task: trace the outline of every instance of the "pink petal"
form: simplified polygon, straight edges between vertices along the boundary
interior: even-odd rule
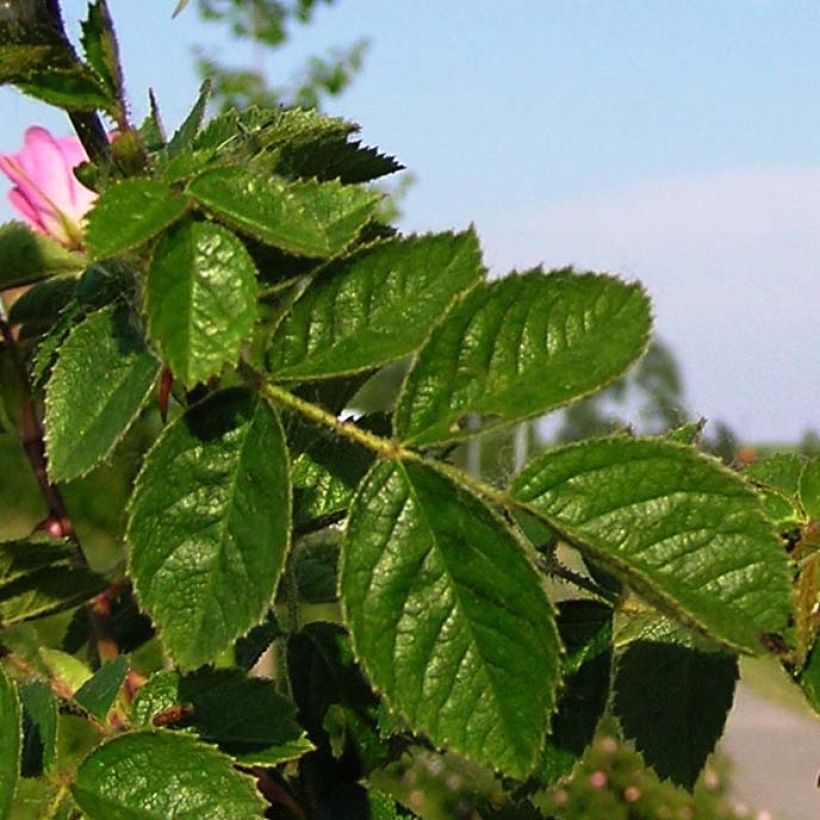
[[[38,211],[25,196],[19,188],[13,188],[8,194],[8,199],[13,207],[24,219],[33,228],[43,233],[48,233]]]

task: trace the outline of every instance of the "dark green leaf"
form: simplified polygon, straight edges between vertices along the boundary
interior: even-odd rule
[[[188,203],[186,197],[175,193],[166,185],[154,179],[136,178],[123,180],[106,189],[95,203],[88,216],[86,239],[90,254],[97,259],[112,257],[137,248],[178,220],[186,211]]]
[[[67,566],[76,556],[76,550],[67,541],[48,538],[45,534],[29,537],[31,538],[0,543],[0,595],[10,585],[19,581],[23,578],[43,569],[57,565]]]
[[[219,372],[224,365],[236,363],[242,342],[250,335],[255,318],[257,289],[254,263],[236,235],[216,225],[202,222],[188,222],[166,234],[157,245],[148,273],[147,291],[148,334],[158,346],[175,376],[189,386],[206,380]]]
[[[630,644],[619,658],[615,683],[615,709],[627,738],[633,739],[648,765],[652,766],[660,777],[667,778],[688,789],[692,788],[722,732],[731,705],[738,676],[737,658],[720,653],[708,653],[684,645],[640,640]]]
[[[22,81],[35,72],[46,70],[50,67],[57,67],[64,68],[70,65],[70,60],[66,48],[60,44],[6,43],[6,33],[0,29],[4,41],[0,49],[0,84],[15,83]]]
[[[251,778],[234,770],[229,757],[187,735],[170,733],[139,732],[119,736],[102,745],[88,756],[80,766],[71,790],[76,803],[89,817],[110,820],[166,820],[185,818],[201,820],[244,820],[262,816],[264,806]]]
[[[474,290],[455,306],[433,332],[419,354],[399,397],[395,420],[396,435],[414,445],[426,445],[467,438],[480,429],[484,430],[532,417],[581,398],[613,382],[641,355],[648,341],[650,314],[647,297],[639,285],[627,285],[616,278],[561,270],[546,274],[538,270],[520,275],[513,275]]]
[[[210,80],[205,80],[201,86],[198,98],[185,120],[174,134],[163,152],[165,158],[171,159],[190,146],[200,129],[207,108],[207,104],[210,97],[212,85]]]
[[[106,0],[95,0],[88,6],[88,19],[82,23],[82,43],[87,60],[105,84],[111,97],[119,100],[122,95],[122,79],[119,56],[119,50]]]
[[[269,611],[265,620],[253,628],[245,635],[236,640],[234,648],[234,661],[236,665],[244,669],[251,669],[257,662],[272,643],[284,634],[279,625],[273,611]]]
[[[229,167],[206,172],[192,181],[188,187],[189,193],[202,204],[233,227],[287,252],[315,258],[328,258],[341,252],[355,239],[364,225],[372,218],[381,195],[355,186],[345,186],[337,182],[322,183],[311,181],[291,183],[276,177],[262,177],[250,170],[240,167]]]
[[[11,818],[14,805],[14,797],[19,775],[19,765],[22,739],[21,732],[21,709],[16,688],[6,675],[2,664],[0,664],[0,818]]]
[[[283,322],[277,328],[270,342],[269,367],[278,379],[316,379],[369,369],[412,353],[422,344],[434,322],[445,312],[456,296],[474,286],[484,275],[477,238],[471,230],[461,234],[443,234],[392,240],[369,247],[324,269],[301,296]]]
[[[548,452],[528,466],[512,483],[512,497],[542,518],[582,552],[668,615],[729,647],[757,653],[768,634],[786,635],[792,606],[789,566],[774,530],[763,515],[757,498],[737,476],[691,448],[657,439],[613,438],[587,441]]]
[[[74,328],[62,346],[46,388],[46,444],[50,476],[55,481],[64,481],[86,474],[109,455],[134,422],[156,381],[161,366],[148,348],[127,306],[121,304],[107,307],[90,315]]]
[[[166,648],[182,667],[191,668],[208,662],[261,619],[270,605],[283,567],[290,534],[290,491],[287,454],[281,425],[271,410],[242,389],[217,392],[168,426],[146,458],[131,499],[128,538],[131,544],[130,572],[138,598],[159,629]]]
[[[551,785],[570,772],[592,740],[608,699],[610,687],[610,670],[612,658],[612,608],[592,601],[573,600],[562,602],[559,606],[557,622],[560,636],[567,653],[562,660],[563,683],[556,713],[553,717],[551,730],[537,770],[538,776],[543,785]]]
[[[82,255],[67,250],[61,245],[45,235],[36,232],[19,222],[10,222],[0,226],[0,258],[3,262],[0,266],[0,289],[22,286],[57,274],[78,271],[84,267],[86,260]]]
[[[56,761],[58,716],[57,701],[48,684],[41,680],[31,680],[20,686],[19,693],[24,712],[24,737],[22,750],[21,771],[23,777],[32,777],[51,772]]]
[[[329,603],[337,600],[337,569],[339,553],[338,536],[320,534],[308,539],[303,539],[293,550],[292,557],[299,601],[306,603]]]
[[[801,688],[808,702],[817,715],[820,716],[820,641],[817,641],[808,656],[806,662],[802,669],[794,674],[795,679]]]
[[[75,693],[74,700],[90,713],[99,719],[104,720],[112,706],[118,694],[129,668],[127,656],[120,655],[114,660],[103,664],[87,682]]]
[[[370,679],[392,708],[405,716],[413,730],[427,734],[432,741],[520,778],[531,771],[546,732],[558,682],[558,640],[552,611],[537,575],[512,531],[477,498],[427,466],[389,462],[378,463],[365,479],[351,506],[343,552],[340,589],[356,652]]]
[[[80,63],[74,63],[64,67],[51,67],[29,73],[24,80],[17,83],[18,87],[27,94],[55,106],[76,111],[94,111],[100,109],[113,113],[116,109],[116,101],[112,94],[106,89],[100,79],[86,66]]]
[[[11,325],[24,324],[38,329],[42,326],[50,326],[57,321],[61,313],[70,302],[75,290],[77,281],[74,276],[57,276],[57,277],[37,283],[31,286],[15,300],[9,311],[9,321]]]

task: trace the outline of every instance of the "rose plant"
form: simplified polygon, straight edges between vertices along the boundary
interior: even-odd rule
[[[545,451],[502,487],[461,469],[458,447],[472,437],[568,405],[614,382],[644,353],[651,331],[650,302],[642,287],[611,275],[535,269],[488,282],[474,230],[407,236],[379,221],[379,195],[367,183],[400,169],[398,161],[358,142],[353,124],[302,110],[233,110],[204,123],[208,86],[173,136],[166,135],[156,103],[140,128],[129,121],[113,28],[105,0],[90,2],[79,55],[65,36],[58,3],[48,0],[11,23],[0,17],[0,79],[68,112],[87,155],[80,185],[67,171],[83,156],[75,145],[30,128],[24,151],[1,160],[25,221],[0,228],[0,289],[29,286],[2,319],[4,430],[18,435],[45,511],[43,521],[0,544],[0,817],[398,817],[413,811],[394,779],[423,751],[480,771],[490,793],[458,809],[488,817],[573,816],[571,804],[549,806],[545,794],[577,765],[602,718],[615,726],[660,776],[690,789],[719,737],[736,687],[738,655],[772,653],[820,706],[820,651],[816,650],[820,462],[777,457],[740,476],[697,450],[697,425],[649,439],[619,434]],[[112,556],[79,529],[63,491],[105,471],[113,458],[131,469],[124,534],[111,524]],[[389,413],[350,415],[359,388],[396,360],[410,363]],[[109,145],[100,114],[111,118],[120,136]],[[633,789],[623,814],[642,809]]]

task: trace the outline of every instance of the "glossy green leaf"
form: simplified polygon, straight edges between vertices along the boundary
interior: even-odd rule
[[[76,556],[76,550],[67,541],[50,538],[44,535],[36,535],[29,538],[0,543],[0,595],[9,586],[34,573],[43,569],[57,565],[68,566]]]
[[[284,563],[290,532],[290,492],[288,459],[281,424],[270,409],[243,389],[233,389],[215,393],[167,427],[146,458],[132,496],[127,537],[132,546],[128,562],[137,597],[160,631],[165,647],[183,668],[192,668],[208,662],[261,619],[271,603]]]
[[[24,730],[21,763],[21,772],[24,777],[31,777],[51,772],[56,762],[58,722],[58,706],[56,698],[48,684],[41,680],[30,680],[20,686],[19,693],[24,712]]]
[[[572,600],[559,603],[557,623],[562,644],[566,650],[562,663],[563,685],[559,696],[557,709],[537,770],[540,783],[550,786],[569,773],[593,738],[599,721],[604,711],[610,691],[610,673],[612,658],[612,608],[597,602],[582,600]]]
[[[243,765],[275,765],[300,757],[314,748],[295,719],[293,704],[277,692],[273,680],[248,677],[242,669],[204,669],[184,677],[174,672],[163,672],[153,677],[140,693],[133,706],[134,719],[141,725],[150,725],[156,717],[177,706],[186,706],[187,714],[184,725],[192,728],[202,740],[216,743],[221,750]]]
[[[112,820],[244,820],[262,816],[264,805],[251,778],[234,770],[229,757],[185,734],[158,732],[139,732],[118,736],[102,745],[88,756],[79,767],[71,792],[78,806],[90,817]]]
[[[109,585],[105,578],[86,569],[57,566],[43,569],[25,576],[18,581],[5,587],[0,592],[0,623],[5,627],[25,621],[50,615],[73,607],[87,601],[104,590]]]
[[[738,676],[737,657],[717,652],[707,653],[683,644],[640,640],[629,645],[617,662],[614,707],[626,737],[633,740],[646,761],[661,778],[668,778],[688,789],[692,788],[722,732],[733,698]]]
[[[806,461],[801,472],[799,482],[799,499],[805,513],[809,520],[815,521],[820,520],[820,458],[816,457]]]
[[[0,290],[29,284],[61,273],[76,272],[82,269],[86,263],[85,256],[67,250],[57,242],[19,222],[10,222],[0,226],[0,258],[4,261],[0,268]]]
[[[461,234],[445,234],[390,240],[363,250],[324,269],[300,297],[271,339],[268,366],[277,379],[316,379],[369,369],[410,354],[422,344],[432,325],[447,309],[455,297],[475,285],[484,275],[477,238],[471,230]]]
[[[148,273],[147,286],[148,335],[158,346],[175,376],[190,386],[216,375],[224,365],[236,363],[242,342],[249,336],[255,319],[257,287],[255,266],[241,241],[230,232],[216,225],[203,222],[188,222],[166,234],[157,245]]]
[[[128,658],[120,654],[115,660],[104,663],[82,686],[74,695],[74,700],[90,713],[99,719],[104,720],[115,701],[129,668]]]
[[[536,573],[512,531],[481,501],[430,467],[388,461],[377,464],[367,476],[351,506],[344,546],[340,585],[346,621],[350,627],[355,650],[371,681],[393,709],[404,715],[413,729],[428,735],[435,742],[519,778],[531,771],[548,725],[558,681],[558,640],[552,610]]]
[[[19,765],[22,739],[21,732],[21,710],[17,692],[13,683],[6,675],[2,664],[0,664],[0,818],[11,818],[14,805],[14,797],[19,775]]]
[[[112,257],[137,248],[178,220],[185,213],[188,203],[187,198],[172,191],[168,186],[156,180],[143,178],[123,180],[106,189],[96,202],[89,214],[86,232],[86,242],[92,256],[98,259]]]
[[[764,516],[757,498],[734,474],[690,448],[658,439],[616,437],[583,442],[554,450],[538,458],[515,479],[510,490],[513,498],[553,526],[563,537],[666,614],[730,647],[752,652],[761,651],[766,634],[787,635],[792,606],[789,566],[776,534]]]
[[[241,166],[211,170],[194,179],[188,186],[188,192],[218,218],[222,219],[233,227],[285,251],[299,255],[318,258],[327,258],[342,252],[356,237],[362,228],[373,216],[381,195],[356,186],[345,186],[337,182],[322,183],[311,181],[291,183],[279,178],[262,176]]]
[[[512,275],[476,289],[455,306],[434,330],[419,354],[399,397],[394,424],[397,436],[409,444],[426,445],[467,438],[479,429],[486,430],[547,412],[592,393],[618,378],[644,352],[651,324],[648,299],[639,284],[628,285],[613,277],[593,274],[576,275],[569,269],[545,274],[538,270],[520,275]]]
[[[50,475],[53,481],[65,481],[87,473],[108,456],[132,425],[155,384],[161,366],[149,349],[127,306],[121,304],[110,306],[91,314],[74,328],[62,346],[46,388],[46,446]]]

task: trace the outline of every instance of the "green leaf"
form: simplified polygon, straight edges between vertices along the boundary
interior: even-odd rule
[[[806,662],[801,670],[792,674],[802,690],[808,702],[817,715],[820,716],[820,641],[817,641],[808,656]]]
[[[435,320],[445,312],[456,296],[474,286],[484,275],[478,242],[473,230],[460,234],[444,234],[390,240],[365,249],[324,269],[305,291],[276,330],[270,342],[269,367],[277,379],[318,379],[369,369],[412,353],[422,344]]]
[[[120,655],[112,661],[104,663],[95,673],[74,695],[74,700],[90,713],[101,720],[105,719],[118,694],[129,668],[128,657]]]
[[[70,62],[65,46],[57,44],[11,43],[6,42],[7,32],[2,32],[4,44],[0,48],[0,84],[15,83],[24,80],[34,72],[40,71],[53,67],[65,68]]]
[[[3,262],[0,266],[0,290],[30,284],[57,274],[78,271],[84,267],[86,260],[82,255],[67,250],[61,245],[45,235],[36,232],[20,222],[10,222],[0,226],[0,258]]]
[[[539,779],[543,785],[551,785],[570,772],[592,740],[608,699],[610,686],[610,670],[612,658],[612,608],[594,601],[572,600],[559,603],[557,622],[561,641],[567,652],[562,661],[563,685],[549,735],[537,769]]]
[[[253,667],[273,642],[284,634],[280,627],[273,611],[269,611],[264,621],[251,629],[247,634],[237,639],[234,646],[234,663],[241,668],[248,670]]]
[[[405,716],[413,729],[428,735],[432,741],[519,778],[531,771],[548,726],[558,680],[558,640],[552,610],[537,575],[512,531],[481,501],[434,470],[420,464],[385,461],[373,467],[351,504],[343,553],[340,589],[356,652],[370,679],[392,708]]]
[[[192,668],[208,662],[263,618],[273,597],[284,563],[290,532],[290,490],[287,453],[280,422],[270,409],[243,389],[233,389],[215,393],[167,427],[148,455],[136,483],[131,503],[128,530],[130,572],[138,599],[160,631],[165,647],[183,668]]]
[[[30,538],[0,543],[0,595],[7,587],[36,572],[55,565],[68,566],[76,556],[76,550],[67,541],[52,539],[44,535],[35,535]]]
[[[30,328],[50,327],[57,321],[61,313],[70,302],[76,288],[77,280],[75,276],[63,275],[31,285],[14,302],[9,311],[9,321],[10,325],[25,324]]]
[[[95,0],[88,6],[88,19],[82,22],[82,35],[81,39],[86,59],[103,81],[110,95],[117,100],[122,97],[122,84],[123,80],[120,67],[119,50],[106,0]]]
[[[396,433],[405,443],[427,445],[468,438],[479,428],[484,430],[532,417],[577,400],[613,382],[641,355],[647,344],[650,327],[649,301],[639,284],[628,285],[613,277],[561,270],[546,274],[537,270],[525,274],[513,275],[473,290],[438,324],[419,354],[399,398],[394,422]]]
[[[820,520],[820,458],[812,458],[804,464],[799,481],[799,500],[808,519],[813,521]]]
[[[25,576],[18,581],[5,587],[0,592],[0,624],[6,627],[25,621],[46,616],[71,608],[87,601],[104,590],[109,585],[104,577],[85,569],[57,566],[43,569]]]
[[[328,603],[337,601],[337,589],[338,583],[337,572],[339,552],[338,537],[335,533],[327,534],[322,533],[309,539],[304,539],[295,546],[291,553],[299,601],[306,603]]]
[[[61,348],[46,389],[46,445],[50,475],[53,481],[64,481],[86,474],[110,454],[132,425],[155,384],[160,369],[159,364],[148,348],[126,305],[121,304],[107,307],[90,315],[74,328]]]
[[[789,498],[796,499],[799,493],[800,477],[802,473],[805,459],[798,455],[781,453],[751,464],[744,471],[744,476],[753,482],[779,491]]]
[[[166,234],[157,245],[148,273],[146,305],[149,335],[157,344],[174,375],[190,386],[216,375],[224,365],[236,363],[243,341],[250,335],[256,315],[256,271],[252,260],[239,239],[232,233],[216,225],[203,222],[188,222]]]
[[[187,676],[166,672],[153,677],[143,689],[150,687],[148,692],[140,694],[134,705],[134,717],[140,725],[149,725],[156,716],[178,705],[188,709],[186,725],[191,727],[202,740],[217,743],[220,749],[242,765],[263,765],[272,766],[300,757],[314,748],[294,718],[293,704],[277,692],[274,681],[248,677],[242,669],[204,669]]]
[[[187,818],[199,820],[243,820],[262,816],[264,805],[251,778],[234,770],[229,757],[185,734],[141,732],[118,736],[102,745],[88,756],[79,767],[71,792],[80,809],[91,817],[109,820],[164,820]]]
[[[328,258],[342,252],[356,237],[362,228],[373,216],[381,195],[355,186],[345,186],[338,182],[321,183],[313,181],[291,183],[276,177],[262,177],[248,168],[228,167],[205,172],[188,184],[188,193],[231,226],[284,251],[308,257]]]
[[[663,612],[731,648],[758,653],[767,634],[787,635],[792,603],[789,566],[776,534],[762,513],[758,500],[737,476],[691,448],[658,439],[612,438],[585,441],[551,451],[531,463],[513,482],[511,496],[554,527],[562,537]]]
[[[91,678],[93,674],[87,665],[78,658],[65,652],[47,647],[41,647],[40,653],[50,676],[70,689],[72,693],[79,689]]]
[[[21,732],[21,710],[16,688],[6,675],[2,664],[0,664],[0,818],[11,818],[14,805],[14,797],[19,775],[19,765],[22,739]]]
[[[162,158],[170,159],[177,155],[190,146],[198,133],[202,124],[212,89],[212,82],[207,78],[201,85],[198,98],[185,120],[174,134],[163,152]]]
[[[23,777],[32,777],[50,773],[54,768],[57,752],[58,708],[57,701],[48,684],[41,680],[30,680],[20,686],[19,693],[24,712],[24,737],[22,750],[21,771]]]
[[[704,652],[685,645],[641,640],[630,644],[618,660],[615,684],[615,708],[626,737],[634,740],[645,761],[662,778],[668,778],[687,789],[692,788],[722,732],[733,698],[738,677],[737,658],[717,652]]]
[[[153,179],[135,178],[120,181],[105,190],[89,213],[86,234],[86,242],[92,256],[97,259],[112,257],[137,248],[178,220],[187,210],[188,202],[186,197],[175,193],[163,183]]]
[[[23,92],[54,106],[75,111],[93,111],[101,109],[112,114],[116,109],[118,103],[93,71],[81,63],[74,63],[63,67],[53,67],[29,73],[24,80],[16,83]]]

